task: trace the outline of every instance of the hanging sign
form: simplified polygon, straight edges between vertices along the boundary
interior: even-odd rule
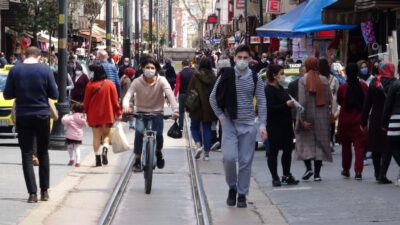
[[[245,0],[236,0],[236,8],[239,9],[244,9],[245,7]]]
[[[268,0],[267,5],[267,13],[274,14],[280,14],[281,12],[281,1],[279,0]]]

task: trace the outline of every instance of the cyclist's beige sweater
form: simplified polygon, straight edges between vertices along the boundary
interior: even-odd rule
[[[135,104],[137,112],[164,112],[164,101],[166,96],[172,108],[173,112],[178,112],[178,105],[176,101],[170,85],[164,76],[158,76],[155,82],[150,84],[146,82],[142,74],[142,76],[138,78],[133,81],[125,96],[123,100],[123,108],[129,107],[129,102],[132,97],[135,96]]]

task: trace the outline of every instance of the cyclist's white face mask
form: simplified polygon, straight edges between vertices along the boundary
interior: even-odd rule
[[[144,69],[144,75],[145,77],[150,79],[154,77],[156,73],[156,70],[154,69]]]

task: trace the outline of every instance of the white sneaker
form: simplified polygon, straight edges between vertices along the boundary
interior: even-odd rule
[[[205,161],[209,161],[209,152],[205,152],[204,155],[203,160]]]
[[[213,151],[217,151],[220,146],[220,142],[216,141],[218,142],[216,142],[211,146],[210,150]]]
[[[200,158],[203,151],[203,147],[199,147],[201,148],[197,148],[194,156],[196,158],[194,159],[199,159]]]

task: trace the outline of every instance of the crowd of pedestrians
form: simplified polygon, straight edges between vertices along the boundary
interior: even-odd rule
[[[90,58],[88,75],[76,57],[71,56],[68,63],[68,71],[70,78],[70,92],[71,112],[60,119],[66,129],[66,142],[69,154],[68,165],[79,167],[81,162],[80,147],[83,137],[84,127],[89,126],[93,133],[94,162],[96,167],[108,165],[108,153],[112,144],[110,140],[111,129],[116,122],[127,119],[135,129],[134,146],[135,161],[133,171],[141,172],[141,156],[144,129],[150,119],[157,134],[156,156],[158,169],[165,167],[163,152],[163,114],[166,100],[172,110],[172,118],[178,121],[179,129],[183,130],[185,111],[190,119],[190,129],[195,143],[194,158],[209,161],[213,150],[221,149],[228,194],[226,205],[247,208],[246,196],[249,192],[251,169],[258,136],[268,144],[266,165],[272,178],[272,186],[297,185],[300,181],[293,176],[291,170],[292,158],[304,162],[305,170],[302,180],[308,180],[312,177],[315,182],[322,181],[321,169],[324,161],[332,163],[335,144],[340,143],[342,148],[342,176],[349,178],[354,148],[354,179],[361,180],[366,152],[372,152],[373,163],[376,181],[381,184],[393,183],[386,175],[392,156],[400,166],[400,82],[395,77],[395,66],[389,62],[378,62],[378,66],[372,68],[375,75],[370,74],[367,61],[360,61],[356,64],[350,63],[344,68],[337,62],[327,59],[310,56],[299,67],[299,79],[290,83],[287,90],[281,84],[285,67],[294,60],[276,55],[274,59],[264,52],[259,61],[254,60],[249,46],[242,45],[237,47],[232,56],[228,53],[220,54],[205,51],[193,60],[182,60],[182,69],[176,73],[171,61],[167,60],[164,68],[151,56],[143,57],[139,68],[133,68],[128,58],[123,58],[118,66],[112,60],[119,60],[115,56],[110,57],[106,51],[98,50],[96,58]],[[41,200],[48,201],[49,173],[48,147],[50,128],[50,108],[48,98],[58,99],[57,80],[57,58],[50,59],[49,67],[42,62],[40,49],[32,47],[25,52],[26,60],[11,69],[4,92],[5,99],[16,99],[16,122],[19,142],[22,154],[24,175],[29,195],[28,202],[37,202],[37,190],[32,163],[33,148],[37,145],[37,154],[40,164],[39,168]],[[156,116],[137,118],[134,125],[129,115],[134,112],[151,113]],[[282,150],[281,162],[283,175],[278,174],[278,152]],[[266,81],[262,79],[260,72],[266,71]]]

